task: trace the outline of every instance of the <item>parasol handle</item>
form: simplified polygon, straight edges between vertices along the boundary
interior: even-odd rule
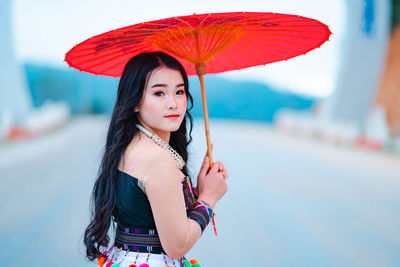
[[[207,153],[209,160],[209,168],[213,167],[212,166],[212,158],[211,147],[210,136],[209,131],[210,133],[209,126],[208,113],[207,106],[205,90],[204,82],[204,78],[205,68],[204,63],[198,63],[200,64],[196,64],[196,68],[198,76],[200,82],[202,99],[203,111],[204,121],[205,125],[205,129],[207,145]]]

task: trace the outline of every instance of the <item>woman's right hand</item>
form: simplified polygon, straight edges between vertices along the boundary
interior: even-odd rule
[[[218,161],[213,163],[211,168],[209,170],[209,160],[207,154],[204,158],[203,163],[200,170],[197,181],[197,186],[199,194],[198,200],[203,200],[209,204],[214,208],[216,203],[227,191],[227,186],[226,182],[227,174],[226,170],[222,162]]]

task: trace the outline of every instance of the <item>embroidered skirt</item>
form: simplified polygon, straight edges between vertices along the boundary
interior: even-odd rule
[[[117,246],[112,246],[106,251],[107,257],[106,261],[101,265],[104,267],[108,267],[115,263],[119,264],[120,267],[128,267],[133,264],[139,266],[143,263],[147,263],[149,267],[164,267],[168,266],[175,267],[179,267],[183,266],[183,260],[187,260],[184,258],[177,260],[175,260],[165,254],[160,254],[139,252],[133,252],[121,249],[116,247]]]

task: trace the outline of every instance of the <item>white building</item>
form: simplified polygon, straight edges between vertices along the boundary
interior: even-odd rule
[[[364,133],[367,127],[366,122],[372,111],[375,98],[378,91],[386,58],[388,40],[390,33],[390,18],[391,4],[389,0],[346,0],[346,31],[343,44],[341,63],[335,90],[330,98],[324,104],[322,111],[323,117],[328,120],[341,121],[355,125],[361,133]]]
[[[8,123],[12,122],[17,123],[24,120],[25,116],[29,113],[32,107],[32,103],[31,96],[26,83],[26,78],[22,71],[21,67],[16,61],[14,51],[12,30],[11,29],[11,0],[0,0],[0,80],[0,130],[4,130]]]

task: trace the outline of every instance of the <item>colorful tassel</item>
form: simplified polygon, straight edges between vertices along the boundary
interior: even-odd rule
[[[146,260],[146,264],[147,263],[150,256],[150,252],[151,253],[149,250]],[[144,267],[144,266],[143,265],[143,267]]]
[[[99,267],[101,267],[104,263],[106,260],[106,258],[104,256],[100,255],[98,257],[98,263]]]
[[[129,249],[128,249],[125,254],[122,258],[120,262],[119,263],[121,264],[123,260],[124,260],[126,256],[129,252]]]
[[[163,256],[164,261],[167,267],[172,267],[170,266],[169,266],[166,259],[165,254],[161,252],[161,253]]]
[[[214,219],[215,215],[215,214],[213,211],[212,222],[214,230],[215,236],[217,236],[217,232]]]
[[[184,267],[192,267],[192,265],[190,261],[186,260],[184,260],[183,263]]]

